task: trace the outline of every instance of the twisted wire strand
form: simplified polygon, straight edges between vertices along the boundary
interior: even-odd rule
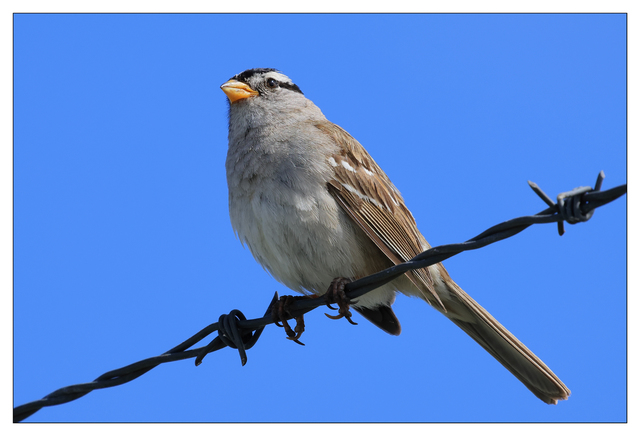
[[[434,247],[416,256],[411,260],[349,283],[344,288],[348,299],[355,299],[411,270],[423,268],[438,263],[464,251],[474,250],[515,235],[534,224],[557,223],[560,236],[564,233],[564,221],[573,224],[590,220],[595,209],[615,200],[627,192],[626,184],[603,191],[599,191],[605,174],[600,171],[594,188],[582,187],[558,195],[558,202],[554,203],[535,183],[529,182],[530,186],[549,207],[535,215],[515,218],[496,225],[464,242]],[[92,382],[73,385],[56,390],[43,398],[14,408],[14,422],[21,422],[42,408],[76,400],[94,390],[121,385],[137,378],[163,363],[194,358],[196,365],[200,365],[206,355],[228,346],[237,349],[243,366],[247,361],[246,351],[256,343],[265,326],[274,323],[271,313],[271,306],[279,299],[276,292],[263,317],[249,320],[238,310],[221,316],[218,322],[209,325],[177,346],[158,356],[145,359],[101,375]],[[292,319],[325,304],[322,298],[296,300],[288,309],[288,319]],[[219,335],[206,346],[189,350],[192,346],[216,331]]]

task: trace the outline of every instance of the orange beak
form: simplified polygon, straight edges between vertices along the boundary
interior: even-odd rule
[[[226,95],[231,103],[244,99],[258,95],[258,92],[254,90],[246,84],[232,79],[220,86],[222,90]]]

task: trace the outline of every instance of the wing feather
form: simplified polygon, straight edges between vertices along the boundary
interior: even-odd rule
[[[357,141],[337,125],[328,122],[315,126],[341,145],[341,154],[333,156],[334,178],[328,184],[329,191],[344,210],[376,245],[395,265],[409,260],[429,247],[417,228],[414,218],[406,206],[399,192],[371,157]],[[406,273],[411,282],[425,295],[425,300],[431,304],[435,302],[446,311],[433,285],[433,279],[428,269],[424,268]],[[426,247],[420,246],[419,241],[424,241]]]

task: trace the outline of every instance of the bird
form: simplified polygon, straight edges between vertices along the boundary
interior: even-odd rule
[[[233,229],[242,244],[248,248],[258,263],[286,287],[305,296],[317,297],[331,294],[340,306],[340,315],[352,320],[348,305],[382,330],[392,335],[400,335],[401,327],[392,307],[398,293],[424,300],[465,332],[524,384],[535,396],[550,405],[569,398],[570,390],[542,361],[455,283],[441,263],[409,272],[351,302],[340,299],[345,283],[409,260],[431,247],[420,231],[400,192],[361,144],[342,128],[328,120],[322,112],[287,75],[273,68],[252,68],[237,74],[220,86],[228,101],[228,150],[225,164],[228,188],[229,214]]]

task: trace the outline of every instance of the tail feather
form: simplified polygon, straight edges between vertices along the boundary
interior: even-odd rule
[[[399,336],[401,332],[401,327],[398,319],[390,306],[379,306],[373,309],[360,307],[352,307],[354,309],[375,325],[391,335]]]
[[[553,372],[533,353],[484,309],[449,278],[445,282],[449,291],[449,297],[442,299],[447,310],[444,314],[478,343],[526,386],[531,391],[540,399],[548,404],[557,404],[557,400],[566,400],[571,392]]]

